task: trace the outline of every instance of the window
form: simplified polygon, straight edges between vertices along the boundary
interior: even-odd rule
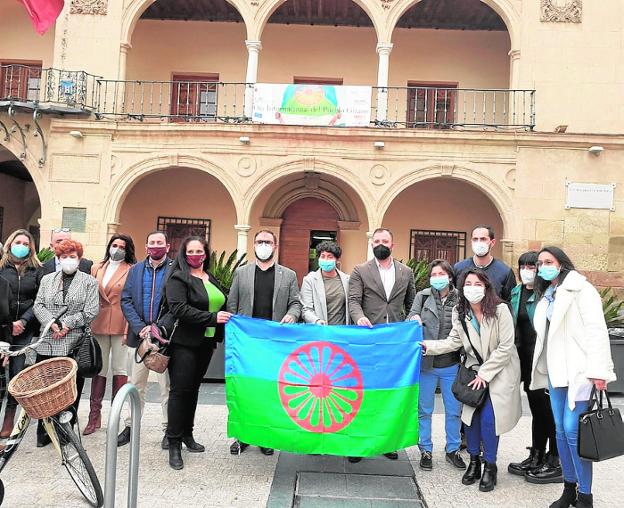
[[[412,128],[414,127],[429,128],[442,128],[450,126],[454,123],[454,112],[457,96],[457,83],[434,83],[408,82],[407,105],[407,126]]]
[[[206,75],[173,75],[171,113],[175,121],[215,121],[217,114],[217,83],[219,79],[219,74],[208,74]]]
[[[205,239],[210,244],[210,233],[211,219],[200,219],[173,217],[165,217],[159,216],[157,220],[157,225],[156,229],[159,231],[164,231],[167,235],[170,245],[170,255],[172,258],[176,256],[183,241],[187,236],[198,236]]]
[[[410,232],[410,246],[411,258],[421,261],[431,261],[435,259],[445,259],[452,265],[458,261],[465,258],[466,246],[466,232],[443,231],[427,230],[416,230],[412,229]]]
[[[62,228],[68,228],[74,232],[86,232],[86,208],[63,207],[62,218]]]
[[[293,84],[307,84],[326,85],[343,86],[343,78],[326,78],[304,77],[293,77]]]
[[[22,101],[35,101],[39,100],[40,94],[42,68],[40,63],[1,62],[0,85],[0,98],[17,100]]]

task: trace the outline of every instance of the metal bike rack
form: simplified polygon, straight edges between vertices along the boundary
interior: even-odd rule
[[[104,508],[114,508],[115,504],[116,471],[117,461],[117,440],[121,411],[127,398],[130,397],[131,428],[129,467],[128,492],[127,508],[136,508],[137,504],[140,439],[140,424],[141,414],[139,393],[136,387],[130,383],[126,383],[119,391],[113,402],[108,421],[106,455],[105,475]]]

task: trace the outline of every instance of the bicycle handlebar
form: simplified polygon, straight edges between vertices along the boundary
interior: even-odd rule
[[[0,342],[0,355],[5,356],[14,357],[26,354],[30,350],[35,350],[36,346],[42,342],[44,336],[46,335],[54,321],[52,321],[45,326],[41,332],[38,340],[35,342],[27,345],[18,350],[12,351],[11,350],[12,345],[6,342]]]

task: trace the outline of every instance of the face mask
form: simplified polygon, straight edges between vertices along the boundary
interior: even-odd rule
[[[161,260],[167,253],[167,247],[163,246],[159,246],[155,247],[149,247],[147,248],[147,252],[150,258],[154,260]]]
[[[273,246],[263,243],[256,245],[255,246],[255,253],[257,258],[262,261],[266,261],[272,258],[273,254]]]
[[[448,276],[437,276],[435,277],[430,277],[430,283],[431,287],[432,287],[438,291],[441,291],[445,289],[449,284],[449,280]]]
[[[18,259],[20,259],[24,258],[29,254],[30,250],[28,246],[21,244],[16,244],[12,246],[11,247],[11,252],[14,257]]]
[[[520,273],[521,280],[524,285],[529,285],[534,283],[536,273],[535,270],[522,269],[521,268]]]
[[[481,286],[464,286],[463,290],[465,298],[471,303],[475,304],[481,302],[485,295],[485,288]]]
[[[551,281],[558,277],[560,270],[553,265],[542,265],[539,269],[538,274],[542,279],[547,281]]]
[[[387,259],[390,255],[391,253],[391,249],[383,244],[379,244],[373,248],[373,253],[375,257],[379,260],[383,260]]]
[[[110,259],[113,261],[121,261],[125,258],[126,252],[124,249],[116,248],[112,248],[112,246],[109,250]]]
[[[186,260],[188,265],[193,268],[200,268],[203,264],[206,258],[205,254],[197,254],[195,255],[186,255]]]
[[[482,242],[473,242],[472,245],[472,249],[475,254],[480,257],[487,255],[490,249],[489,244]]]
[[[66,274],[72,274],[76,272],[78,268],[79,264],[79,259],[71,258],[61,258],[59,261],[62,271]]]
[[[336,260],[319,260],[318,265],[319,263],[319,266],[323,272],[330,272],[334,270],[336,266]]]

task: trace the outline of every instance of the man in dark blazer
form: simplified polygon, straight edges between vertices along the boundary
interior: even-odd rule
[[[254,238],[254,247],[256,262],[245,265],[236,270],[228,297],[227,304],[227,311],[232,313],[275,321],[282,323],[295,323],[299,320],[301,313],[301,306],[296,273],[292,270],[279,264],[273,259],[278,245],[276,237],[272,231],[262,230],[257,232]],[[230,447],[230,452],[235,455],[243,452],[249,445],[236,439]],[[273,449],[261,447],[261,452],[266,455],[273,455]]]
[[[64,240],[71,239],[71,230],[68,228],[58,228],[53,230],[51,236],[50,249],[53,251],[58,244]],[[61,270],[58,257],[54,256],[43,264],[43,274],[46,275]],[[91,260],[81,257],[78,270],[90,275],[93,262]]]
[[[349,309],[352,322],[360,326],[371,327],[376,324],[389,323],[404,321],[415,297],[415,286],[413,272],[409,267],[393,259],[392,252],[394,245],[391,231],[384,228],[379,228],[374,231],[371,243],[374,259],[355,267],[349,281]],[[394,461],[398,458],[397,452],[389,452],[384,455]],[[349,457],[349,462],[357,462],[362,459],[358,457]]]

